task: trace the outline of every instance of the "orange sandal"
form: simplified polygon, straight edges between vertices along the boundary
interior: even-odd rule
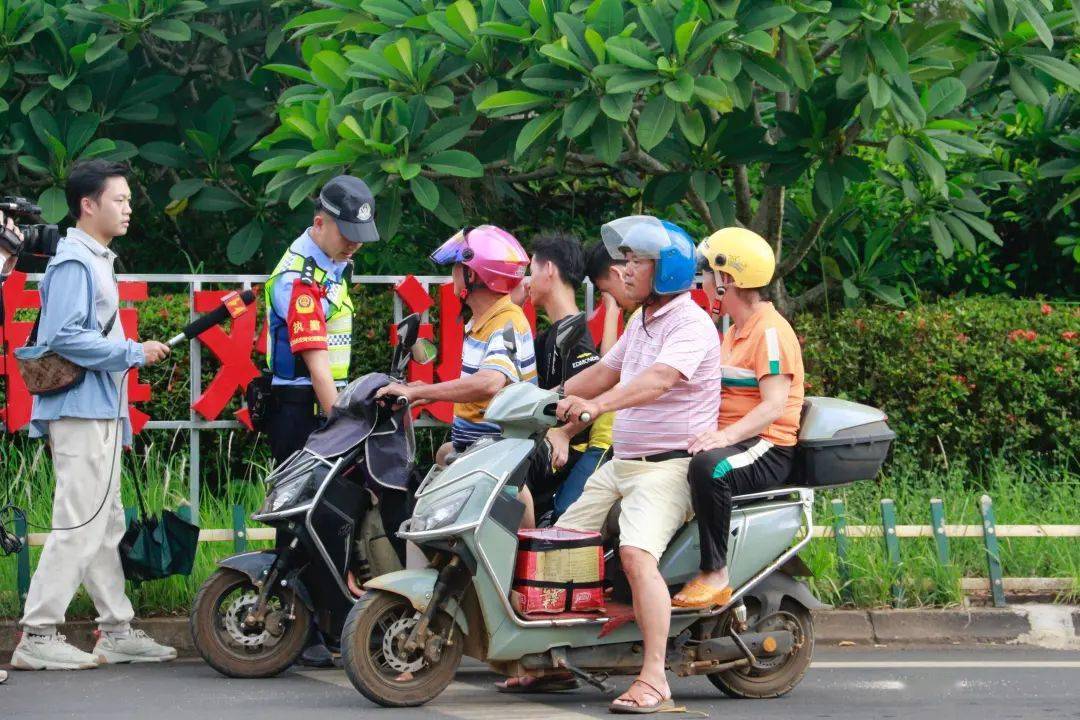
[[[683,600],[677,597],[672,600],[673,607],[684,608],[709,608],[715,606],[722,606],[728,603],[732,595],[732,590],[730,586],[718,589],[698,580],[694,580],[687,584],[677,595],[683,595]]]

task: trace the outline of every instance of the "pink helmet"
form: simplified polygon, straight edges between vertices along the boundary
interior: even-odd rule
[[[508,294],[521,283],[530,260],[526,252],[513,235],[497,226],[483,225],[476,228],[464,228],[438,248],[430,257],[435,264],[443,265],[460,263],[471,269],[485,286],[493,292]]]

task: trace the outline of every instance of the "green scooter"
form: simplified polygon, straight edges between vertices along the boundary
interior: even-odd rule
[[[442,469],[433,467],[418,490],[414,512],[398,534],[420,547],[429,561],[428,567],[388,573],[365,583],[366,593],[349,612],[341,639],[344,667],[353,685],[367,698],[384,707],[418,706],[433,700],[452,682],[463,654],[487,663],[496,672],[510,676],[569,673],[606,692],[606,677],[639,672],[643,638],[626,605],[609,601],[607,613],[521,618],[509,602],[517,550],[517,530],[525,507],[516,498],[528,475],[530,458],[555,420],[559,393],[521,382],[503,388],[490,404],[484,419],[502,426],[502,438],[481,440]],[[873,408],[830,398],[808,398],[804,411],[797,469],[788,486],[734,498],[728,560],[734,594],[727,605],[707,610],[673,610],[667,654],[668,668],[679,676],[703,675],[728,696],[747,698],[777,697],[793,689],[810,666],[814,647],[813,609],[825,607],[797,577],[811,574],[796,554],[812,538],[814,489],[874,478],[894,437],[881,412]],[[675,591],[698,572],[699,552],[697,526],[692,520],[674,536],[658,567],[670,588]],[[586,328],[583,314],[564,326],[557,340],[559,348],[572,348]],[[608,550],[609,571],[618,554]]]

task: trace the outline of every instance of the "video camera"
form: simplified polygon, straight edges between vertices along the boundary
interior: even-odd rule
[[[12,218],[23,235],[21,240],[4,226],[0,224],[0,279],[5,278],[11,272],[22,253],[46,257],[55,255],[60,237],[58,225],[40,223],[41,208],[22,197],[6,196],[0,199],[0,210],[6,218]]]

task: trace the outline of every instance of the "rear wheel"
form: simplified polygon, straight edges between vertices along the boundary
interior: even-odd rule
[[[811,612],[788,598],[782,603],[779,611],[764,618],[757,617],[757,602],[747,599],[748,624],[752,632],[787,631],[792,633],[794,640],[792,651],[782,656],[757,659],[762,669],[745,667],[732,669],[707,675],[708,679],[720,690],[731,697],[756,699],[779,697],[789,692],[800,682],[811,662],[814,648],[814,633]]]
[[[382,591],[369,591],[354,605],[347,618],[341,640],[343,665],[352,684],[368,699],[384,707],[408,707],[421,705],[438,696],[453,680],[463,653],[463,642],[452,618],[444,612],[438,612],[430,626],[431,638],[424,646],[412,651],[406,651],[404,645],[421,616],[405,597]]]
[[[259,591],[247,575],[232,569],[220,568],[204,582],[193,603],[190,624],[194,645],[205,661],[217,671],[229,677],[248,678],[270,677],[279,674],[294,663],[303,650],[311,619],[310,610],[288,589],[274,589],[267,601],[267,612],[262,622],[253,626],[244,622],[258,602]]]

